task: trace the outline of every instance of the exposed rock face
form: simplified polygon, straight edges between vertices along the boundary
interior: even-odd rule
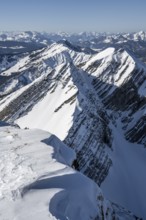
[[[116,115],[117,118],[117,111],[119,115],[118,117],[121,118],[121,122],[123,123],[123,127],[125,131],[125,137],[132,142],[137,142],[146,145],[145,138],[145,113],[144,109],[146,108],[146,99],[145,95],[146,81],[146,67],[140,64],[124,51],[122,52],[123,56],[123,62],[122,64],[118,62],[113,60],[112,63],[98,76],[97,74],[97,78],[93,79],[92,83],[94,87],[102,101],[102,102],[107,110],[113,110],[112,116]],[[135,120],[135,116],[138,112],[142,113],[137,117],[137,123]],[[109,73],[107,76],[107,72],[112,73],[113,79],[109,78],[112,76]],[[118,52],[117,50],[117,55],[119,56]],[[102,80],[103,77],[106,80]],[[114,70],[113,68],[114,65]],[[98,73],[98,68],[97,71]],[[113,85],[112,83],[113,80]]]

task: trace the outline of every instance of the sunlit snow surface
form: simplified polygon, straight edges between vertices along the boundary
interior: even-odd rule
[[[33,220],[31,219],[38,220],[42,219],[44,220],[59,219],[63,220],[68,219],[75,220],[88,219],[97,215],[97,196],[100,191],[96,185],[86,177],[69,167],[74,159],[76,154],[72,150],[67,148],[61,141],[54,136],[46,132],[39,130],[21,130],[7,126],[5,127],[0,127],[0,219],[14,220]]]
[[[75,110],[76,104],[75,102],[73,105],[66,105],[65,108],[60,109],[59,113],[54,114],[55,109],[59,106],[68,98],[76,93],[76,90],[69,92],[69,95],[66,95],[64,90],[61,89],[61,86],[59,86],[53,94],[48,93],[41,101],[34,106],[33,110],[23,117],[17,120],[17,122],[21,128],[24,128],[28,126],[30,128],[38,128],[49,131],[50,132],[56,135],[62,140],[64,140],[67,135],[70,128],[73,122],[73,114]]]

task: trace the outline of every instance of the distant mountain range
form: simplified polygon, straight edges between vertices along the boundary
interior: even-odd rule
[[[50,42],[50,40],[54,41],[58,41],[64,39],[68,40],[72,42],[85,41],[90,41],[96,39],[105,43],[110,43],[115,42],[119,43],[121,42],[125,42],[129,40],[140,41],[138,40],[145,41],[146,41],[146,32],[143,31],[131,33],[105,33],[89,32],[73,33],[71,34],[63,32],[55,33],[40,32],[30,31],[26,31],[22,32],[0,32],[0,40],[5,41],[5,40],[16,41],[28,42],[33,41],[38,42],[45,43]]]

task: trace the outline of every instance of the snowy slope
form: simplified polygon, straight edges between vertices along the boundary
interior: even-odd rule
[[[104,199],[101,191],[96,184],[86,177],[69,167],[75,158],[75,155],[73,151],[65,146],[58,138],[46,132],[39,130],[21,130],[14,127],[7,126],[3,127],[0,127],[0,177],[0,219],[15,220],[27,220],[31,219],[36,220],[45,219],[53,220],[57,219],[64,220],[74,220],[103,219],[106,215],[105,219],[109,220],[116,217],[118,212],[119,218],[117,219],[123,219],[131,220],[136,218],[125,210],[117,207]]]
[[[146,192],[145,188],[146,180],[145,170],[144,168],[146,165],[145,159],[146,157],[146,150],[141,145],[129,143],[130,142],[126,141],[122,134],[122,131],[118,128],[113,127],[114,136],[113,145],[113,152],[111,154],[113,165],[110,170],[109,174],[101,186],[107,198],[127,208],[132,211],[137,215],[143,217],[145,220],[146,212],[146,203],[145,205]]]

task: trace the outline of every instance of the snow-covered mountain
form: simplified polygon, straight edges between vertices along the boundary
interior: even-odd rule
[[[3,60],[0,76],[1,81],[0,92],[0,119],[9,122],[14,122],[23,128],[40,128],[48,131],[58,136],[67,145],[75,150],[77,155],[78,169],[101,186],[107,198],[131,211],[141,217],[146,218],[145,205],[146,192],[145,188],[146,180],[145,170],[146,162],[146,153],[145,149],[146,143],[145,133],[146,129],[145,123],[146,103],[146,68],[144,64],[136,58],[133,53],[128,50],[116,46],[108,48],[98,52],[94,49],[80,46],[70,43],[65,40],[54,43],[37,51],[24,53],[16,56],[14,62],[9,62],[4,66]]]

